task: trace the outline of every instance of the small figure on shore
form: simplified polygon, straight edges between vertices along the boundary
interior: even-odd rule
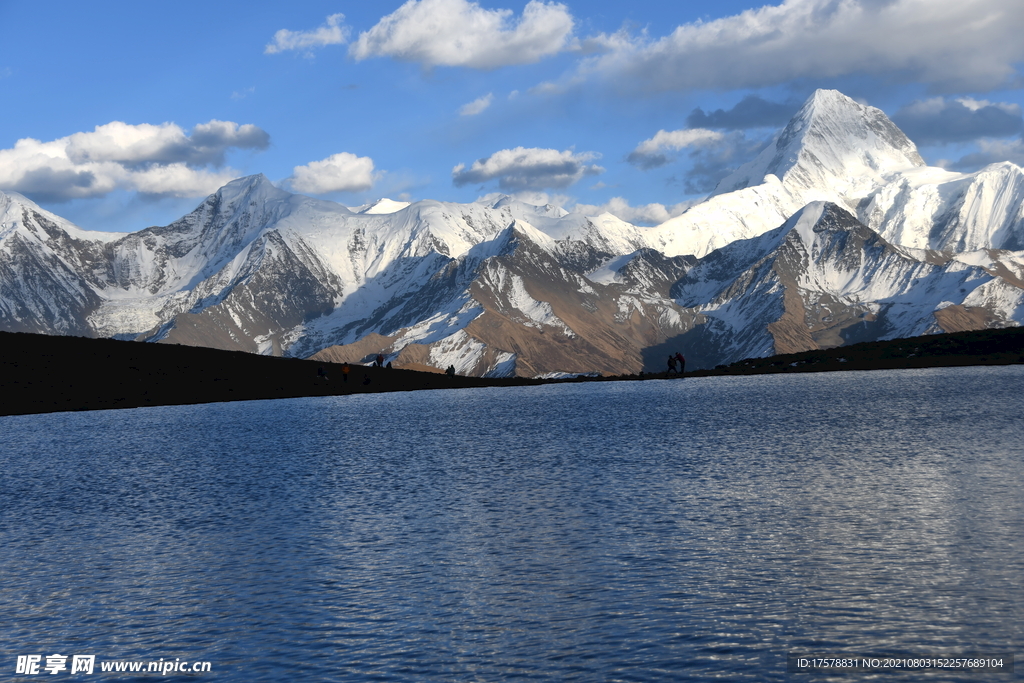
[[[347,383],[349,374],[351,369],[348,363],[345,363],[342,365],[343,381]]]
[[[390,361],[388,361],[386,365],[386,368],[389,369],[393,369],[392,362]]]
[[[326,381],[329,381],[329,379],[326,371],[322,366],[318,368],[317,374],[318,378],[322,378]]]
[[[448,366],[446,370],[446,375],[452,378],[454,378],[456,371],[455,367],[453,364]]]
[[[671,372],[678,372],[676,366],[676,360],[674,356],[670,355],[668,357],[667,364],[668,368],[666,372],[666,379]]]
[[[382,354],[378,354],[376,360],[376,366],[379,367],[383,367],[384,363],[384,357]]]
[[[681,353],[677,352],[675,355],[676,360],[678,364],[679,370],[679,374],[683,374],[685,371],[685,357]]]

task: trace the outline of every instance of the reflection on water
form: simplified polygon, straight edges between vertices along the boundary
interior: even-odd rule
[[[784,680],[787,651],[932,654],[1019,650],[1023,642],[1024,500],[1023,366],[699,379],[371,395],[0,418],[4,433],[0,487],[0,623],[5,624],[3,664],[11,674],[17,654],[84,653],[103,659],[199,659],[211,661],[217,680],[674,680],[682,677]]]

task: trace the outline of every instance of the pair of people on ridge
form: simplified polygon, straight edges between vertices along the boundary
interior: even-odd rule
[[[676,372],[681,376],[685,371],[685,357],[683,357],[681,353],[678,352],[673,355],[669,355],[667,361],[668,369],[666,372],[666,377],[672,372]]]

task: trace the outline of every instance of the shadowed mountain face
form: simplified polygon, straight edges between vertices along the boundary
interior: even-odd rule
[[[668,352],[683,351],[691,369],[765,355],[926,333],[1020,325],[1024,316],[1024,227],[1024,173],[1009,162],[966,175],[925,167],[912,143],[880,112],[832,91],[818,91],[760,156],[728,177],[708,200],[657,228],[638,228],[608,214],[590,217],[504,198],[491,203],[380,202],[361,210],[284,192],[259,175],[233,181],[173,224],[128,234],[83,231],[18,195],[0,193],[0,329],[62,335],[104,336],[304,357],[320,352],[334,360],[365,363],[380,354],[398,367],[455,368],[460,374],[533,376],[557,373],[662,371]]]

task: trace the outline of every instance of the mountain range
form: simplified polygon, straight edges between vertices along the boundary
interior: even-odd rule
[[[683,351],[690,367],[709,367],[748,358],[914,335],[1020,325],[1024,318],[1024,171],[1008,161],[966,174],[926,166],[913,143],[881,112],[834,91],[818,90],[756,159],[727,176],[710,196],[683,214],[651,229],[630,224],[609,214],[589,217],[550,205],[537,207],[508,197],[471,203],[381,201],[355,208],[283,191],[261,175],[237,179],[204,200],[195,210],[170,225],[121,234],[83,230],[16,193],[0,193],[0,329],[214,347],[266,354],[365,362],[381,353],[398,368],[456,368],[461,375],[552,376],[561,373],[620,373],[662,369],[667,352]]]

